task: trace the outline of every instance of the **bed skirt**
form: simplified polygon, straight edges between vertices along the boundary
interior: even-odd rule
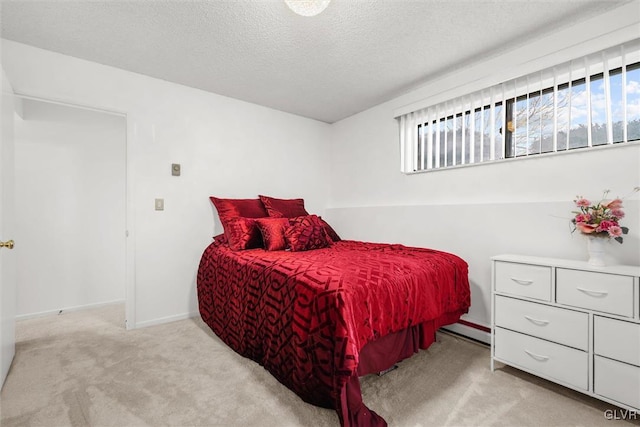
[[[358,366],[357,375],[350,377],[341,393],[338,411],[342,425],[352,427],[378,427],[387,426],[386,421],[380,416],[366,407],[362,399],[359,377],[374,373],[378,373],[390,368],[396,363],[410,357],[421,349],[427,349],[435,340],[436,331],[443,326],[457,322],[464,311],[457,313],[449,313],[431,321],[425,322],[379,338],[366,344],[360,351],[360,361]]]

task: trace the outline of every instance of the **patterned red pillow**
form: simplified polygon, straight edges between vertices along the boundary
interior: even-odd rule
[[[227,240],[226,235],[225,237],[224,232],[213,237],[213,241],[217,244],[224,244],[228,243]]]
[[[260,199],[224,199],[210,196],[210,200],[214,205],[218,213],[223,228],[230,219],[239,217],[252,218],[268,217],[269,216],[265,208]]]
[[[335,242],[340,241],[341,239],[334,229],[323,219],[320,216],[319,218],[323,225],[327,234],[332,241]]]
[[[259,197],[270,217],[290,218],[310,215],[304,208],[304,199],[279,199],[261,195]]]
[[[228,220],[225,230],[225,235],[227,238],[229,246],[232,250],[237,251],[247,249],[258,248],[263,246],[262,237],[259,229],[257,225],[256,219],[239,217]]]
[[[285,230],[284,234],[287,245],[293,252],[310,250],[324,248],[330,246],[330,240],[320,219],[315,215],[293,218],[289,219],[290,225]]]
[[[264,243],[265,249],[269,251],[283,250],[287,247],[284,235],[285,228],[289,226],[289,219],[285,218],[260,218],[255,220],[261,233]]]

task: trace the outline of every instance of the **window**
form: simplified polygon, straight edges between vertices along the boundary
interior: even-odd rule
[[[407,173],[548,153],[616,144],[640,140],[640,39],[636,41],[509,81],[473,94],[403,115],[399,117],[403,171]]]

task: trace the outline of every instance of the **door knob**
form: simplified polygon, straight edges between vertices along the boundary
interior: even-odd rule
[[[13,249],[14,247],[14,241],[12,240],[10,240],[6,242],[0,242],[0,248],[5,247],[9,249]]]

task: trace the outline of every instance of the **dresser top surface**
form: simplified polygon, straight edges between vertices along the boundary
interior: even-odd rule
[[[640,277],[640,266],[622,265],[614,265],[602,267],[596,267],[589,265],[586,261],[563,259],[559,258],[541,257],[512,254],[503,254],[491,257],[492,261],[498,261],[539,265],[544,266],[574,269],[604,273],[632,276],[636,276]]]

